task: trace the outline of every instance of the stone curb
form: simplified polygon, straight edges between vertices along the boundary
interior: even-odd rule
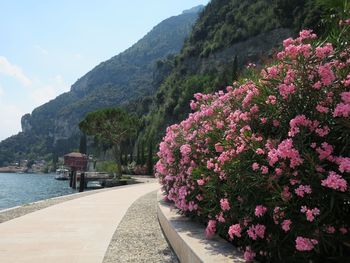
[[[207,239],[204,234],[204,229],[203,225],[196,223],[185,217],[178,214],[173,210],[171,209],[170,204],[164,201],[160,190],[157,195],[158,203],[157,212],[159,221],[165,236],[169,242],[181,263],[195,263],[199,262],[204,263],[218,262],[223,263],[229,262],[234,263],[238,263],[245,262],[243,254],[236,249],[225,240],[217,236],[216,236],[211,239]]]

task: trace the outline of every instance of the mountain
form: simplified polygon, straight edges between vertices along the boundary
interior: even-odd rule
[[[227,86],[232,84],[244,70],[244,66],[250,62],[258,64],[262,64],[270,59],[272,55],[279,47],[283,40],[296,34],[300,28],[310,28],[320,30],[317,25],[322,13],[315,0],[248,0],[244,1],[236,0],[212,0],[201,13],[189,37],[179,55],[174,58],[173,67],[168,76],[163,82],[153,98],[150,112],[144,118],[145,126],[140,140],[158,142],[164,134],[165,129],[168,125],[182,121],[190,111],[189,104],[195,93],[200,92],[208,93],[223,89]]]
[[[103,108],[125,105],[130,101],[146,95],[152,95],[155,91],[160,80],[157,71],[157,62],[179,52],[183,45],[184,41],[188,36],[203,6],[198,6],[184,12],[180,15],[171,17],[163,21],[156,26],[146,35],[130,48],[106,61],[101,63],[74,83],[70,91],[33,110],[32,114],[27,114],[22,117],[22,132],[5,140],[0,143],[0,165],[18,159],[43,157],[54,152],[60,154],[78,147],[79,137],[78,123],[88,112]]]

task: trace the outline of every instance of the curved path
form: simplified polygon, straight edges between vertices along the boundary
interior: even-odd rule
[[[101,263],[114,233],[116,229],[129,207],[140,197],[159,188],[159,183],[150,183],[148,184],[140,184],[123,187],[119,187],[114,190],[102,192],[61,203],[23,216],[0,224],[0,262],[13,263],[54,263],[58,262],[73,263]]]

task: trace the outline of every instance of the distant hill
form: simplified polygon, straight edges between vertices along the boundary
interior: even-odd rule
[[[179,52],[183,45],[184,41],[188,36],[203,6],[198,6],[184,12],[180,15],[171,17],[163,21],[153,28],[148,34],[127,50],[100,64],[78,80],[72,86],[70,91],[59,96],[55,99],[35,109],[31,114],[27,114],[22,117],[22,132],[5,140],[0,143],[0,166],[15,159],[44,157],[54,153],[61,154],[78,147],[79,137],[78,123],[88,112],[103,108],[124,105],[130,101],[148,95],[153,95],[161,79],[156,62]]]

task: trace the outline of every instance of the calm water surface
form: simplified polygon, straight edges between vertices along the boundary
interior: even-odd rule
[[[55,174],[27,174],[5,173],[0,173],[0,210],[28,203],[59,196],[61,196],[77,192],[69,187],[69,181],[59,181],[54,179]]]

